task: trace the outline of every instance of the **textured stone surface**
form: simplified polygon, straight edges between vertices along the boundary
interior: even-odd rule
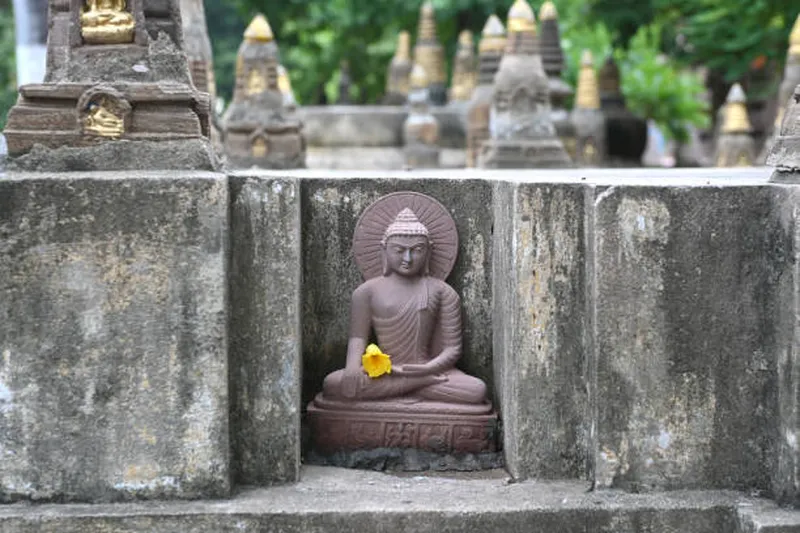
[[[300,266],[300,196],[298,180],[266,177],[242,173],[231,178],[230,351],[231,442],[234,478],[238,483],[259,485],[296,480],[299,474],[300,454],[300,381],[301,359],[300,324],[301,273]]]
[[[493,311],[495,380],[504,424],[504,445],[507,466],[514,478],[585,478],[590,420],[589,416],[586,366],[588,356],[583,344],[587,341],[585,223],[586,214],[584,186],[560,184],[497,183],[494,194]]]
[[[596,473],[598,485],[616,485],[636,490],[683,487],[719,487],[769,490],[777,431],[776,306],[781,277],[790,258],[791,237],[779,219],[774,188],[760,186],[716,187],[599,187],[594,202],[594,301],[597,432]]]
[[[146,531],[170,532],[189,531],[197,533],[242,532],[246,533],[327,531],[452,533],[465,531],[551,533],[738,533],[736,507],[760,503],[733,493],[676,492],[654,495],[631,495],[613,491],[586,492],[586,483],[527,482],[511,484],[496,475],[485,475],[473,480],[465,473],[457,477],[390,476],[386,474],[320,467],[305,467],[302,481],[295,485],[245,491],[230,501],[179,502],[164,504],[6,506],[0,507],[0,528],[5,533],[84,533],[91,530],[109,533],[128,533]]]
[[[322,388],[322,379],[330,372],[344,367],[349,327],[349,308],[352,291],[363,281],[352,258],[351,245],[356,222],[366,207],[382,196],[391,192],[408,190],[424,193],[440,201],[455,219],[460,239],[459,255],[453,272],[447,280],[461,296],[464,335],[463,356],[458,365],[464,371],[482,379],[493,389],[491,314],[491,247],[492,213],[488,208],[492,201],[491,185],[486,181],[434,179],[424,179],[424,174],[418,179],[321,179],[303,178],[302,183],[303,250],[303,393],[304,405]]]
[[[226,302],[228,193],[226,176],[208,173],[106,174],[14,174],[0,181],[0,476],[0,499],[108,501],[124,499],[222,497],[229,493]]]

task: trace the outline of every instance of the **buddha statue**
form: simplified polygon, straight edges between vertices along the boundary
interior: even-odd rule
[[[482,31],[481,39],[479,45],[479,61],[477,85],[472,95],[467,111],[467,141],[466,164],[469,168],[475,168],[482,145],[490,136],[489,128],[490,110],[492,99],[494,77],[497,73],[506,43],[505,27],[499,18],[495,15],[491,15],[487,20]]]
[[[436,200],[417,193],[401,192],[383,197],[367,209],[358,222],[354,242],[354,257],[366,280],[352,294],[349,335],[344,368],[325,376],[322,392],[308,405],[318,445],[327,448],[390,447],[417,447],[445,451],[489,451],[494,447],[487,429],[496,419],[483,381],[455,368],[462,354],[462,333],[460,299],[455,290],[444,281],[454,264],[458,238],[452,218]],[[402,444],[394,443],[388,426],[397,423],[414,432]],[[459,443],[457,434],[461,427],[469,429],[471,444]],[[372,419],[378,432],[370,430]]]
[[[558,137],[550,115],[549,84],[538,50],[539,46],[535,18],[532,8],[525,0],[517,0],[509,11],[507,28],[508,32],[506,49],[495,78],[490,117],[490,127],[491,139],[484,142],[478,166],[485,168],[560,168],[571,166],[571,161]]]
[[[752,128],[746,105],[746,97],[741,85],[737,84],[733,85],[728,94],[725,106],[724,121],[722,125],[715,158],[717,167],[753,166],[755,158],[755,142],[752,136]]]
[[[410,34],[406,30],[399,33],[397,47],[394,55],[391,61],[387,77],[387,81],[386,94],[384,98],[384,104],[389,105],[405,105],[408,95],[411,71],[413,66],[410,56]]]
[[[575,131],[575,162],[582,166],[593,167],[600,166],[605,152],[605,120],[600,107],[600,97],[593,56],[589,50],[584,50],[581,60],[581,65],[578,78],[576,101],[571,116]]]
[[[110,110],[110,105],[107,100],[103,99],[98,102],[91,102],[88,106],[86,117],[84,119],[84,131],[89,134],[104,137],[116,138],[121,136],[124,132],[124,119],[118,116]]]
[[[440,148],[439,144],[440,136],[440,128],[438,120],[430,111],[429,104],[429,94],[427,73],[421,65],[414,65],[411,76],[409,100],[409,113],[404,123],[403,131],[404,157],[406,168],[439,168]]]
[[[126,10],[126,0],[87,0],[83,11],[80,16],[81,26],[81,34],[85,42],[91,44],[116,44],[129,43],[133,41],[135,25],[133,15]]]
[[[453,62],[454,66],[450,99],[451,102],[464,102],[469,101],[471,97],[477,82],[477,67],[475,59],[473,36],[469,30],[463,30],[459,36],[457,52]]]

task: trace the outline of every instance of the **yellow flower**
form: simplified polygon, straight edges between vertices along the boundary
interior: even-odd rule
[[[362,355],[362,364],[365,371],[366,371],[370,378],[377,378],[385,374],[391,373],[391,360],[389,355],[382,352],[378,346],[374,344],[367,345],[366,352]]]

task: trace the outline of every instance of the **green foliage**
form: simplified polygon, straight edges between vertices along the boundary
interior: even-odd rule
[[[4,128],[8,110],[15,102],[17,97],[16,80],[15,51],[14,24],[13,14],[10,7],[0,8],[0,131]]]
[[[699,77],[683,69],[660,51],[662,30],[658,25],[650,25],[640,29],[631,40],[628,51],[619,49],[615,51],[615,57],[620,67],[622,90],[626,98],[629,109],[641,117],[653,119],[667,135],[681,141],[686,141],[688,137],[686,127],[689,123],[700,128],[707,127],[710,121],[709,114],[704,96],[705,88]]]

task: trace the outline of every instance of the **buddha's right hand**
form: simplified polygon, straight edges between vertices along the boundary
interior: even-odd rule
[[[361,369],[353,369],[345,368],[342,375],[341,382],[341,394],[346,398],[355,399],[358,393],[359,387],[359,382],[362,378],[362,373]]]

